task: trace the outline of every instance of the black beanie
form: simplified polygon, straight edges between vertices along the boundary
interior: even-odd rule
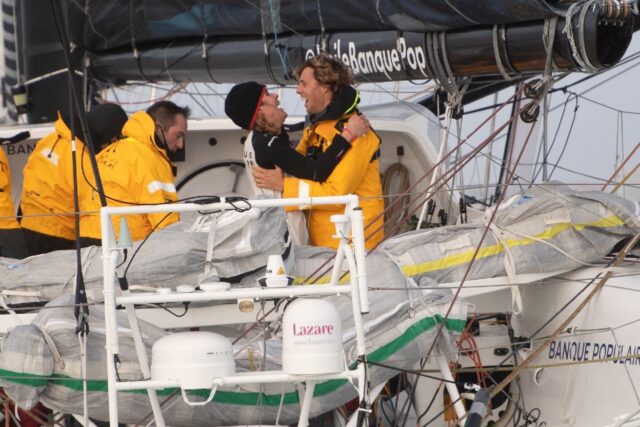
[[[87,114],[88,124],[94,148],[96,153],[100,151],[102,145],[107,145],[112,142],[114,138],[120,138],[123,126],[127,120],[126,112],[117,104],[110,103],[94,105]]]
[[[230,119],[237,125],[242,128],[247,130],[251,130],[255,124],[256,117],[263,98],[266,93],[266,86],[253,82],[245,82],[234,86],[227,95],[225,102],[225,112]]]
[[[80,119],[78,115],[74,113],[73,116],[73,125],[76,136],[80,135],[82,134],[81,129],[81,124]],[[64,111],[60,113],[63,121],[70,131],[72,127],[72,118],[70,112]]]

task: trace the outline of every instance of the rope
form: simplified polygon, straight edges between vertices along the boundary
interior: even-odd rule
[[[487,222],[487,226],[485,227],[476,247],[473,255],[465,270],[459,285],[456,290],[446,312],[438,326],[434,339],[420,365],[420,369],[422,370],[430,357],[449,317],[461,291],[464,284],[471,272],[483,243],[490,229],[489,227],[494,221],[495,217],[504,198],[504,193],[498,197],[495,204],[495,208],[491,213],[491,215]],[[522,148],[513,168],[510,172],[506,182],[510,182],[515,173],[515,168],[520,161],[532,132],[530,132],[522,147]],[[419,377],[416,378],[412,385],[412,390],[416,389],[417,384]],[[513,115],[509,122],[513,121],[517,115]],[[517,92],[512,96],[518,96]],[[482,145],[477,148],[483,149]],[[502,390],[501,388],[496,394]]]
[[[445,46],[446,44],[446,33],[443,32],[439,33],[430,33],[432,54],[430,56],[433,60],[434,64],[433,69],[435,72],[434,78],[439,85],[444,88],[448,95],[458,94],[458,91],[455,85],[450,66],[446,58]],[[442,59],[439,53],[440,48],[443,53]]]
[[[276,25],[276,20],[273,7],[272,0],[269,0],[269,6],[274,37],[275,47],[278,53],[279,58],[284,72],[284,76],[286,80],[290,80],[291,76],[289,72],[289,66],[287,65],[286,56],[282,52],[283,48],[280,44],[278,40],[278,29]]]
[[[595,5],[597,0],[589,0],[585,3],[573,3],[568,9],[565,16],[565,26],[563,31],[567,36],[572,52],[572,56],[581,69],[588,72],[597,72],[597,69],[589,60],[584,42],[584,24],[588,8]],[[580,13],[577,26],[578,36],[578,44],[576,44],[576,38],[574,34],[573,22],[573,18],[576,13]]]
[[[10,405],[13,404],[17,415],[18,410],[22,411],[22,412],[42,426],[49,426],[58,425],[50,423],[47,419],[45,419],[39,415],[43,415],[41,414],[36,415],[35,410],[37,407],[30,409],[17,408],[19,407],[8,396],[4,391],[0,391],[0,399],[5,408],[5,426],[12,426],[11,420],[17,425],[22,425],[19,418],[10,411]]]
[[[455,82],[455,78],[449,62],[447,53],[446,44],[446,32],[440,32],[439,35],[440,44],[441,48],[442,56],[441,56],[444,68],[447,74],[449,81],[455,90],[454,95],[459,96],[457,84],[456,86]]]
[[[640,353],[621,356],[613,356],[604,358],[592,359],[587,359],[580,361],[570,361],[553,363],[539,364],[530,364],[524,369],[531,370],[550,368],[558,368],[562,367],[575,366],[598,363],[603,363],[639,359],[640,359]],[[500,372],[509,372],[514,370],[514,368],[510,366],[504,366],[500,367],[482,367],[478,368],[474,367],[464,368],[458,368],[457,373],[468,373],[485,372],[489,373]],[[434,369],[426,369],[422,370],[406,370],[407,373],[415,374],[422,373],[437,373],[441,371]]]
[[[262,7],[260,7],[260,11],[261,33],[263,41],[264,58],[265,64],[265,68],[272,82],[279,84],[275,76],[271,67],[270,53],[267,36],[266,32],[265,23],[264,11]]]
[[[640,163],[639,163],[631,170],[630,174],[629,172],[618,184],[617,183],[611,191],[611,193],[615,193],[621,186],[625,184],[627,180],[635,174],[640,167]]]
[[[503,27],[498,25],[494,25],[492,33],[493,33],[493,44],[494,56],[498,70],[505,80],[512,81],[513,79],[507,72],[504,66],[502,59],[501,50],[499,46],[499,26],[501,29],[500,33],[503,43],[506,43],[506,39],[504,29]]]
[[[130,37],[130,41],[133,55],[135,59],[138,70],[142,79],[146,81],[151,81],[144,73],[141,62],[141,58],[136,44],[134,26],[134,0],[130,0],[129,5],[129,15]]]
[[[81,362],[82,391],[83,407],[83,422],[85,426],[89,425],[88,399],[87,376],[87,335],[83,333],[77,335],[79,341],[79,345]]]
[[[321,40],[321,45],[320,47],[322,52],[326,51],[326,47],[325,28],[320,4],[320,0],[316,0],[319,23],[321,28],[321,34],[320,32]]]
[[[214,77],[209,64],[208,47],[207,40],[208,42],[208,34],[206,22],[205,17],[205,13],[204,0],[199,0],[200,14],[200,22],[202,26],[203,35],[202,46],[202,58],[205,64],[207,73],[212,81],[217,84],[221,84]],[[215,95],[220,95],[215,91],[214,89]]]
[[[546,57],[544,75],[545,79],[550,79],[552,75],[553,69],[557,67],[553,59],[553,49],[555,40],[558,18],[557,16],[549,19],[546,19],[544,23],[543,36],[543,42],[547,56]]]
[[[505,123],[495,130],[484,140],[478,146],[473,147],[472,151],[468,153],[456,164],[450,169],[445,172],[434,184],[429,186],[423,193],[426,194],[437,191],[437,189],[441,188],[444,184],[448,180],[470,161],[517,117],[517,114],[512,116]],[[443,162],[442,160],[434,165],[419,179],[409,188],[408,192],[412,190],[424,180],[431,175],[436,168],[440,167]],[[491,115],[471,133],[468,137],[463,140],[460,144],[465,144],[469,137],[484,125],[491,117]],[[457,150],[456,146],[443,156],[444,160]],[[376,217],[364,230],[368,230],[378,217]],[[380,231],[380,227],[371,232],[367,237]],[[417,208],[409,212],[408,215],[414,214]],[[515,93],[512,97],[519,96],[520,91]],[[499,107],[494,114],[495,114],[503,107]],[[522,108],[518,114],[526,109]],[[503,106],[509,103],[508,100]]]
[[[399,224],[404,219],[406,219],[406,209],[410,202],[410,196],[406,191],[409,187],[409,170],[404,164],[397,162],[390,165],[383,174],[382,184],[383,196],[390,196],[384,199],[385,205],[385,217],[384,221],[385,227],[385,236],[391,236],[391,225]],[[401,231],[404,231],[401,224]]]
[[[448,0],[445,0],[446,4],[453,10],[462,17],[471,23],[477,25],[481,25],[482,23],[475,20],[464,14]]]
[[[640,147],[640,143],[637,143],[633,150],[629,153],[623,161],[615,170],[607,181],[600,189],[602,191],[607,187],[620,172],[626,164]]]
[[[454,108],[448,100],[445,104],[446,105],[445,116],[445,125],[442,130],[436,163],[437,167],[432,167],[433,173],[431,176],[431,181],[428,188],[430,190],[437,189],[440,187],[434,187],[439,178],[439,174],[442,168],[443,162],[451,155],[453,151],[451,151],[445,155],[445,150],[447,146],[448,138],[450,131],[451,121],[453,114]],[[434,193],[433,191],[427,191],[418,220],[416,227],[416,230],[420,230],[428,208],[428,204]]]

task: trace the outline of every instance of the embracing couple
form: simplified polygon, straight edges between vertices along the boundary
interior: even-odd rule
[[[288,198],[330,196],[352,194],[358,195],[364,213],[366,244],[367,249],[371,249],[383,239],[383,203],[379,167],[380,140],[365,117],[357,112],[359,98],[348,68],[338,59],[323,53],[304,62],[297,73],[298,82],[296,92],[304,100],[307,114],[302,138],[295,149],[291,145],[289,138],[283,127],[287,114],[279,105],[278,95],[268,93],[266,86],[253,82],[242,83],[233,87],[226,98],[225,112],[238,126],[253,132],[245,143],[245,162],[251,169],[250,179],[255,193]],[[338,240],[334,238],[335,227],[330,220],[331,215],[343,213],[345,207],[338,205],[292,207],[287,209],[304,211],[309,245],[337,248]],[[296,235],[296,243],[307,243],[302,236]],[[294,225],[291,232],[298,234]]]

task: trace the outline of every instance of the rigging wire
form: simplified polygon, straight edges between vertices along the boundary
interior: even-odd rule
[[[483,153],[481,153],[481,155],[486,155]]]
[[[324,51],[326,47],[326,40],[324,34],[325,29],[323,20],[319,5],[320,1],[321,0],[317,0],[318,4],[318,14],[319,20],[321,27],[321,47]],[[442,128],[442,124],[437,120],[425,115],[423,111],[420,111],[417,107],[407,104],[411,108],[417,113],[422,115],[439,128]],[[289,26],[285,23],[281,22],[281,25],[293,34],[301,37],[304,35]],[[386,93],[397,99],[393,94],[389,92],[376,82],[371,82],[369,79],[368,83],[372,83]],[[259,6],[253,3],[249,0],[244,0],[244,2],[255,9],[259,11],[261,10]],[[366,79],[366,75],[364,78]]]
[[[640,142],[635,145],[635,146],[632,150],[626,157],[616,168],[607,181],[600,189],[602,191],[613,181],[615,177],[617,177],[620,172],[624,167],[626,164],[633,156],[640,147]]]
[[[597,72],[590,74],[584,78],[561,87],[554,88],[548,92],[550,93],[561,92],[566,93],[569,88],[614,70],[628,63],[640,58],[640,51],[639,51],[632,54],[618,63],[608,68],[603,69]],[[627,72],[640,65],[640,60],[639,62],[619,72],[597,84],[576,95],[583,97],[587,93],[606,83],[610,82],[617,77]],[[464,114],[471,114],[495,108],[502,104],[493,104],[481,107],[471,110],[464,111]],[[619,110],[612,107],[610,107],[616,111],[621,111],[630,114],[640,114],[640,112]],[[560,104],[550,108],[549,112],[551,112],[562,106],[562,104]]]
[[[436,339],[430,344],[429,348],[420,365],[420,370],[424,369],[424,367],[433,351],[438,340],[453,309],[454,305],[458,299],[460,293],[465,282],[469,276],[472,267],[478,255],[483,242],[490,230],[490,226],[494,221],[496,215],[506,193],[502,192],[496,201],[495,207],[487,221],[482,234],[472,256],[471,260],[466,267],[459,285],[455,292],[451,301],[442,319],[438,324],[438,328],[435,334]],[[533,127],[531,127],[529,133],[515,162],[515,166],[518,164],[525,150],[527,144],[532,133]],[[419,377],[416,378],[412,385],[412,390],[416,389],[417,384]],[[511,172],[505,182],[510,182],[513,177],[513,172]]]
[[[289,65],[287,64],[286,55],[282,51],[286,48],[278,41],[278,32],[276,26],[276,20],[273,5],[273,0],[268,0],[274,39],[275,47],[283,69],[285,73],[284,78],[289,81],[291,78]]]
[[[307,279],[305,279],[304,283],[308,283],[310,279],[315,279],[320,277],[324,274],[326,274],[326,272],[324,273],[320,273],[320,270],[327,267],[325,266],[330,262],[330,258],[321,266],[314,272],[307,277]],[[556,196],[564,198],[570,203],[574,203],[571,200],[561,195],[556,195]],[[457,171],[455,167],[451,169],[453,170],[447,171],[453,173],[451,174],[455,174]],[[516,175],[514,170],[510,170],[509,172],[512,177]],[[435,166],[431,169],[432,170],[427,172],[425,176],[432,172],[431,171],[435,169],[438,165],[433,165]],[[603,216],[599,213],[595,212],[590,212],[593,214],[597,216]],[[468,158],[470,158],[474,156],[474,152],[470,153],[469,152]],[[446,181],[449,177],[443,176],[443,181],[447,182]],[[584,207],[579,207],[582,209],[586,209],[584,210],[588,211],[590,210]],[[481,146],[476,148],[478,151],[482,148]],[[514,115],[511,120],[517,116],[518,115]],[[529,134],[529,138],[531,134],[532,127]],[[463,166],[455,165],[459,167],[458,168]],[[377,230],[376,229],[373,233],[377,232]],[[508,102],[504,104],[504,105],[508,104]],[[412,188],[415,187],[416,183]],[[505,125],[509,123],[508,121]],[[522,109],[524,110],[526,107]],[[428,192],[428,190],[424,192]],[[498,133],[500,130],[499,128]],[[525,181],[527,180],[522,179]],[[492,137],[488,138],[489,139]]]
[[[548,179],[551,180],[552,176],[561,160],[563,156],[568,145],[569,140],[577,117],[577,112],[579,108],[578,98],[576,96],[575,101],[575,105],[573,111],[573,115],[566,138],[561,151],[556,162],[550,172],[549,171]],[[560,128],[560,122],[557,129],[557,130],[549,150],[549,153],[555,143],[559,128]]]
[[[521,370],[531,363],[531,362],[546,346],[550,341],[561,333],[590,300],[605,284],[611,276],[611,271],[609,270],[603,276],[602,272],[595,276],[593,280],[583,287],[570,301],[565,304],[549,319],[542,324],[530,337],[534,337],[549,324],[583,292],[595,282],[595,280],[599,279],[598,283],[578,306],[569,316],[554,332],[545,342],[534,351],[514,370],[493,389],[491,393],[492,397],[502,390],[505,386],[517,376]],[[640,234],[638,234],[627,243],[624,249],[620,252],[612,262],[612,266],[618,266],[629,250],[637,243],[640,238]],[[501,367],[512,355],[508,355],[504,360],[496,366]]]
[[[605,183],[606,183],[607,179],[603,177],[600,177],[592,175],[579,171],[559,165],[558,163],[549,163],[547,164],[553,167],[573,174]],[[579,185],[576,183],[566,184],[573,186]],[[588,183],[583,185],[593,185],[598,183]],[[629,186],[633,186],[633,184],[626,184]],[[538,185],[540,184],[535,184]]]
[[[546,155],[540,151],[544,147],[540,146],[540,150],[538,153],[537,159],[539,160],[541,154],[545,156],[548,159],[548,155],[552,150],[554,146],[559,132],[562,124],[564,121],[564,116],[566,112],[567,107],[570,100],[571,96],[568,96],[565,100],[560,118],[558,121],[558,125],[555,131],[554,136],[550,145],[547,149]],[[533,177],[532,182],[536,182],[539,175],[544,169],[545,163],[549,165],[548,160],[540,164],[541,167],[536,170]],[[577,97],[576,99],[576,106],[574,110],[574,120],[577,110]],[[547,117],[549,112],[547,108],[544,113]]]
[[[180,82],[172,77],[170,70],[171,66],[167,63],[168,56],[167,52],[175,40],[171,40],[165,47],[165,52],[163,60],[164,62],[164,70],[171,81],[177,86],[174,86],[183,89],[188,83],[184,82]],[[210,111],[206,105],[206,100],[204,104],[203,104],[190,92],[185,93],[202,109],[209,114],[213,115],[213,111]],[[175,61],[176,64],[179,60],[179,59]],[[197,87],[193,86],[197,91]],[[177,90],[180,91],[180,89]]]
[[[73,304],[50,306],[43,305],[47,302],[41,302],[9,304],[8,307],[20,313],[27,312],[39,311],[58,308],[70,308],[86,306],[90,307],[102,305],[101,303],[91,302],[79,304]],[[407,291],[414,292],[419,292],[448,289],[455,289],[459,285],[447,284],[445,283],[437,286],[420,286],[413,288],[403,288],[381,287],[379,286],[370,288],[371,291],[394,291],[406,293]],[[592,279],[587,278],[579,279],[570,279],[559,277],[554,277],[543,280],[545,284],[560,286],[564,285],[570,286],[574,283],[588,283]],[[507,288],[513,286],[507,282],[498,282],[491,284],[475,284],[468,282],[464,287],[469,289],[474,288],[478,289],[487,288]],[[606,287],[623,290],[629,292],[640,292],[636,287],[627,287],[620,285],[615,285],[607,284]],[[640,277],[640,273],[618,273],[611,276],[613,278]],[[640,260],[631,260],[627,259],[626,262],[640,263]],[[613,328],[616,329],[628,325],[624,324]],[[631,322],[640,322],[640,319]]]
[[[480,154],[486,156],[486,154],[484,153],[482,153]],[[494,162],[498,160],[493,159],[492,161],[494,161]]]
[[[285,22],[280,24],[289,31],[296,35],[301,36],[301,34],[287,25]],[[248,0],[244,0],[246,4],[258,10],[260,10],[259,6],[255,4]],[[378,88],[392,96],[394,95],[386,91],[386,90],[376,83],[374,83]],[[426,117],[432,122],[439,127],[442,125],[429,117]],[[599,74],[602,72],[610,70],[615,68],[617,66],[613,66],[606,70],[602,70],[595,74]],[[424,113],[416,109],[417,113],[424,115]]]
[[[207,102],[204,96],[200,91],[197,84],[192,84],[192,86],[204,103],[204,108],[203,108],[209,115],[214,116],[215,112],[212,107],[207,107]],[[195,100],[195,96],[191,95],[190,96]],[[202,105],[199,102],[198,105]]]

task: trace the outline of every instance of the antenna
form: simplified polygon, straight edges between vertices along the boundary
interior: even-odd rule
[[[29,138],[31,136],[29,131],[23,131],[13,136],[6,138],[0,138],[0,145],[4,146],[13,144],[18,143]]]

